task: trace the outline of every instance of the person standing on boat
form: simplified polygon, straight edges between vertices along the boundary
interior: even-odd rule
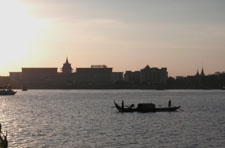
[[[122,100],[122,108],[124,108],[124,100]]]
[[[168,107],[171,107],[171,100],[169,100],[168,103]]]

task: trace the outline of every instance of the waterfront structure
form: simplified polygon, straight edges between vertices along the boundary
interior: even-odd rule
[[[71,65],[68,61],[68,58],[66,58],[66,61],[63,65],[62,69],[62,73],[67,74],[71,74],[73,69],[72,69]]]
[[[183,76],[176,76],[176,80],[184,80],[186,78]]]
[[[57,70],[57,68],[22,68],[22,85],[27,87],[28,88],[56,88],[54,87],[58,85],[57,84],[59,77]]]
[[[167,79],[168,79],[168,75],[167,68],[161,68],[161,69],[153,67],[154,68],[150,68],[150,67],[148,64],[145,68],[141,69],[140,74],[140,79],[141,83],[147,84],[148,85],[152,87],[158,87],[166,85]]]
[[[10,85],[14,88],[21,88],[22,86],[22,72],[11,72],[9,73]]]
[[[112,72],[111,78],[112,82],[112,83],[116,83],[116,82],[124,80],[123,79],[123,72]]]
[[[10,78],[7,76],[0,76],[0,87],[3,87],[11,85],[10,84]]]
[[[13,88],[21,88],[25,87],[29,89],[55,89],[72,88],[72,80],[71,75],[69,75],[62,73],[58,73],[57,69],[59,68],[51,67],[53,68],[22,68],[22,72],[10,72],[10,77],[9,75],[10,81],[10,83]]]
[[[80,88],[87,87],[93,87],[104,86],[108,86],[112,84],[112,68],[109,68],[105,65],[93,65],[89,68],[76,68],[75,78],[74,83],[76,87],[82,87]]]
[[[137,86],[142,86],[142,88],[161,88],[165,87],[167,82],[168,76],[167,68],[161,68],[161,69],[154,67],[152,68],[151,69],[149,65],[148,65],[139,71],[133,71],[135,72],[130,71],[126,71],[124,76],[124,80],[130,84]]]
[[[150,68],[148,65],[144,68],[139,71],[126,71],[123,80],[123,72],[113,72],[113,68],[105,65],[91,65],[91,67],[83,68],[76,68],[75,72],[71,71],[73,70],[69,62],[67,57],[65,62],[62,67],[62,72],[57,72],[58,68],[54,67],[48,68],[22,68],[22,72],[10,72],[9,80],[12,88],[21,88],[25,87],[29,89],[57,89],[80,88],[163,88],[166,84],[168,76],[167,68]]]
[[[140,83],[140,79],[141,75],[139,74],[141,74],[140,71],[133,71],[135,72],[130,71],[126,71],[124,76],[124,80],[132,83]]]

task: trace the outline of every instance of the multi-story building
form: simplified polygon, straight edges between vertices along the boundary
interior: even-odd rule
[[[10,72],[9,75],[10,81],[10,85],[14,88],[21,88],[22,86],[22,73],[20,72]]]
[[[123,72],[112,72],[111,78],[112,82],[112,83],[116,83],[118,81],[123,80]]]
[[[58,68],[53,67],[51,68],[22,68],[22,72],[10,72],[10,84],[11,84],[13,88],[20,88],[25,87],[29,89],[36,88],[72,88],[72,69],[71,65],[68,61],[68,57],[65,62],[62,69],[62,73],[58,73]]]
[[[133,71],[135,72],[130,71],[126,71],[124,76],[124,80],[132,83],[140,83],[140,71]]]
[[[141,82],[149,85],[153,87],[162,86],[162,85],[166,85],[167,79],[168,79],[168,75],[167,68],[160,68],[162,69],[156,68],[151,68],[147,65],[145,68],[141,69],[141,76],[140,78]]]
[[[112,77],[111,79],[112,73],[112,68],[108,68],[107,66],[103,65],[93,65],[89,68],[76,68],[75,78],[74,83],[76,87],[87,87],[104,86],[108,86],[112,84]]]
[[[10,83],[13,88],[20,88],[25,87],[29,89],[37,89],[72,88],[113,88],[115,83],[120,80],[123,80],[123,72],[112,72],[113,68],[102,65],[93,65],[88,68],[76,68],[76,72],[72,72],[73,70],[67,58],[65,63],[63,65],[61,73],[57,72],[58,68],[53,67],[51,68],[22,68],[22,72],[10,72]],[[133,84],[136,86],[146,86],[156,87],[165,85],[168,77],[167,68],[150,68],[147,64],[147,66],[139,71],[126,71],[125,76],[125,81],[132,82],[126,84]],[[122,82],[124,81],[119,81]]]
[[[89,68],[76,68],[75,79],[75,85],[78,87],[86,87],[103,86],[107,86],[112,84],[112,78],[111,80],[112,72],[112,68],[109,68],[104,65],[93,65]]]
[[[28,88],[54,88],[56,87],[59,80],[59,75],[57,71],[57,68],[22,68],[22,85],[27,87]]]
[[[0,76],[0,87],[5,87],[10,85],[10,78],[7,76]]]

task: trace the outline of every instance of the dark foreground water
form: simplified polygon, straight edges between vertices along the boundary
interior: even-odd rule
[[[3,126],[3,131],[8,131],[8,135],[9,147],[14,148],[151,148],[174,148],[193,148],[197,147],[204,148],[225,148],[225,91],[179,90],[154,91],[152,90],[29,90],[26,92],[19,91],[15,96],[0,96],[0,122]],[[118,113],[113,106],[113,100],[119,101],[124,100],[126,104],[145,102],[152,102],[158,105],[167,106],[169,98],[173,105],[181,105],[183,111],[174,112],[146,113]]]

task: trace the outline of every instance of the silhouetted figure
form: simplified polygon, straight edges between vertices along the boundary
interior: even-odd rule
[[[124,100],[122,100],[122,108],[124,108]]]
[[[171,100],[169,100],[168,105],[168,107],[171,107]]]

